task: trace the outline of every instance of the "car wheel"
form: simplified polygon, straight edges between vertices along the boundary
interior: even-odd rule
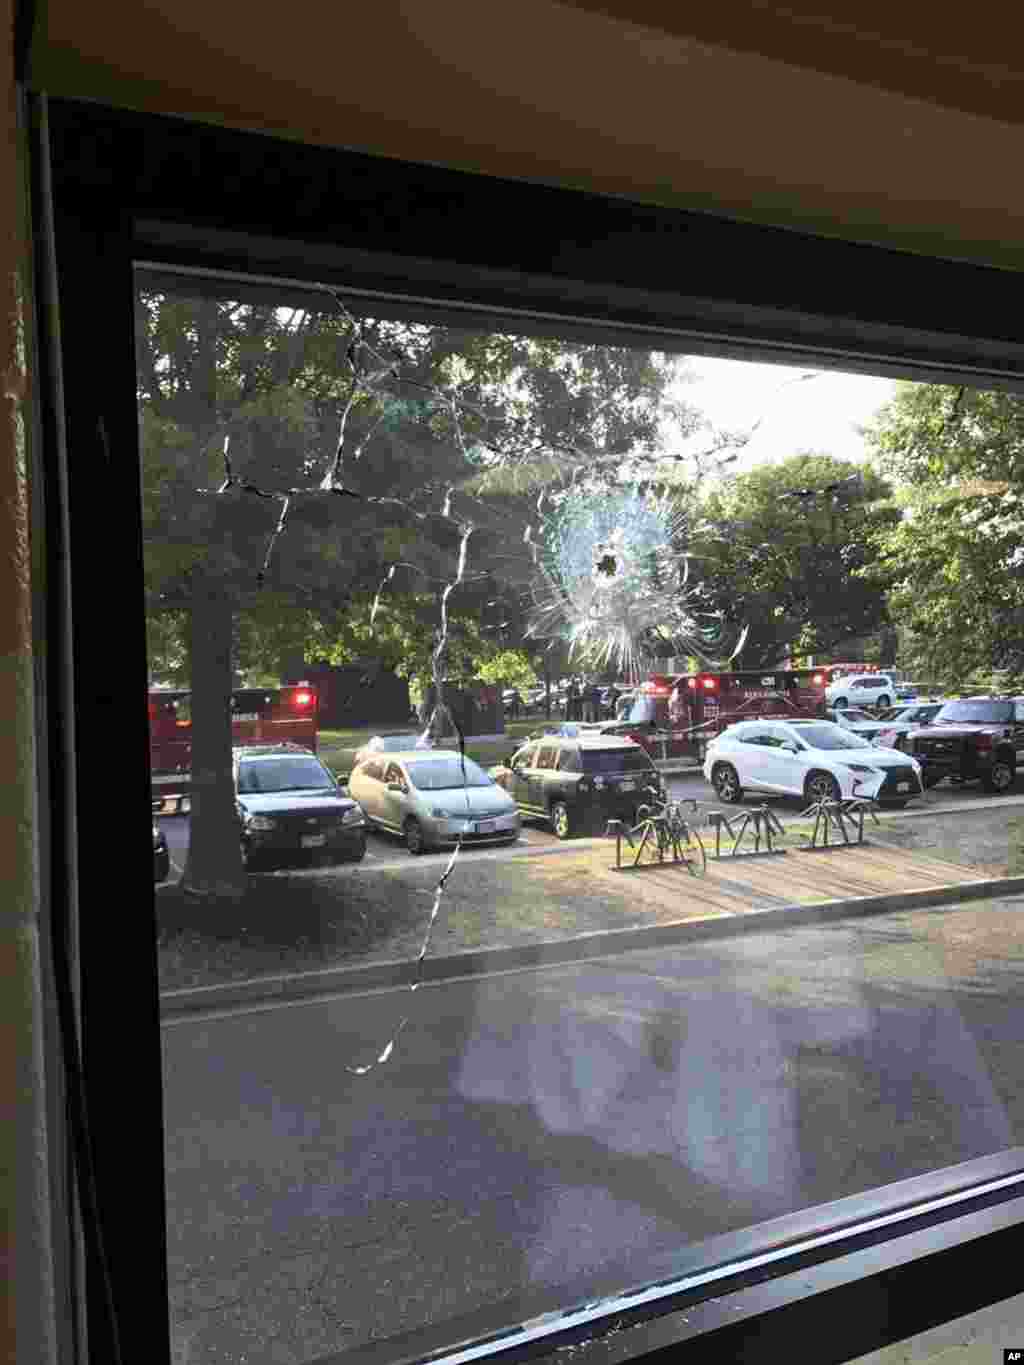
[[[890,699],[887,695],[883,695],[878,700],[877,704],[878,708],[883,709],[890,707],[892,703]]]
[[[559,839],[565,840],[571,837],[574,832],[572,819],[568,806],[563,802],[555,802],[551,807],[550,816],[553,831]]]
[[[403,826],[403,833],[407,849],[413,856],[418,856],[424,853],[426,849],[425,837],[420,822],[412,817],[408,817]]]
[[[1002,793],[1009,790],[1014,784],[1015,778],[1015,769],[1008,759],[996,758],[989,771],[982,776],[982,784],[985,791],[992,793]]]
[[[846,697],[837,697],[831,704],[831,708],[834,710],[838,710],[846,708],[848,704]]]
[[[712,784],[718,798],[723,802],[733,804],[740,802],[743,796],[743,790],[739,780],[738,773],[732,765],[725,763],[720,763],[715,766],[712,773]]]
[[[826,799],[836,801],[841,800],[841,790],[837,781],[831,774],[820,770],[816,770],[809,774],[806,780],[804,790],[805,798],[810,802],[815,802]]]

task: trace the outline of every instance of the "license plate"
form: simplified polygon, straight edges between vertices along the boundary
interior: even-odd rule
[[[234,721],[243,722],[256,722],[259,718],[257,713],[235,713],[232,718]]]
[[[476,832],[480,834],[492,833],[496,828],[496,822],[492,820],[493,821],[485,821],[477,823]]]
[[[897,792],[910,792],[910,782],[902,782],[897,784]]]
[[[316,834],[314,835],[302,835],[300,841],[302,847],[320,847],[325,845],[328,837],[324,834]]]

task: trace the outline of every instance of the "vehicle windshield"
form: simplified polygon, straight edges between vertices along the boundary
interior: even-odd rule
[[[971,723],[976,724],[1006,724],[1013,720],[1013,706],[1012,702],[976,700],[964,700],[946,703],[941,708],[935,718],[937,724]]]
[[[418,790],[435,791],[467,787],[486,787],[494,785],[493,779],[468,757],[463,762],[458,758],[437,758],[412,761],[406,765],[406,771],[413,786]]]
[[[872,745],[864,738],[839,726],[825,723],[801,726],[796,732],[800,739],[810,747],[822,750],[872,749]]]
[[[627,717],[628,721],[634,724],[648,724],[656,720],[656,700],[653,696],[643,695],[634,698]]]
[[[244,760],[239,763],[238,792],[244,794],[275,793],[289,791],[334,789],[335,783],[328,772],[316,758],[310,757],[275,756],[271,758]]]
[[[371,741],[369,747],[378,752],[394,752],[414,748],[419,735],[406,733],[399,735],[389,735],[377,736]]]
[[[644,749],[635,748],[602,750],[586,749],[582,751],[582,769],[585,774],[652,773],[654,767]]]

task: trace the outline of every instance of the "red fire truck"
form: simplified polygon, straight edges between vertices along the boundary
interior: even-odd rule
[[[653,674],[640,685],[629,713],[614,729],[642,744],[654,758],[700,757],[706,740],[737,721],[767,716],[823,717],[825,690],[829,680],[827,669],[768,669],[738,672],[704,672],[693,674]]]
[[[303,682],[288,687],[234,690],[231,700],[233,745],[289,741],[316,752],[318,725],[318,696],[311,684]],[[191,779],[191,692],[159,689],[148,692],[153,800],[174,801],[180,809],[182,797],[188,795]]]

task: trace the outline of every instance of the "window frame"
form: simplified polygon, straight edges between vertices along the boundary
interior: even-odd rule
[[[83,1302],[91,1363],[118,1358],[106,1304],[114,1303],[123,1358],[169,1363],[162,1094],[155,899],[125,923],[121,954],[139,970],[119,975],[109,950],[105,916],[77,913],[98,900],[108,872],[104,807],[89,799],[95,770],[121,795],[125,876],[136,880],[142,907],[150,885],[148,715],[133,333],[135,269],[193,274],[198,288],[211,270],[236,279],[238,291],[332,287],[388,300],[404,315],[514,320],[519,329],[591,336],[595,323],[604,341],[1024,391],[1024,346],[1016,338],[1024,275],[591,195],[412,164],[33,94],[33,211],[42,248],[37,254],[46,560],[53,588],[41,607],[51,626],[46,690],[68,704],[45,712],[50,751],[68,764],[49,809],[54,934],[75,957],[82,1039],[82,1094],[91,1132],[102,1247],[86,1238]],[[774,1222],[775,1251],[759,1254],[765,1225],[732,1235],[730,1268],[598,1318],[568,1315],[544,1335],[510,1332],[497,1343],[500,1359],[547,1358],[572,1343],[588,1361],[654,1359],[686,1341],[694,1359],[762,1359],[768,1342],[793,1359],[812,1338],[817,1359],[840,1361],[1020,1292],[1015,1271],[1024,1243],[1024,1150],[1018,1148],[903,1182],[905,1218],[872,1225],[891,1203],[892,1186],[844,1201],[851,1222],[826,1245],[814,1243],[814,1208]],[[103,663],[116,688],[96,676],[87,610],[98,600],[119,624]],[[123,1124],[119,1058],[127,1017],[134,1034],[133,1124]],[[405,1359],[446,1354],[448,1325],[418,1331],[403,1343]],[[124,1200],[125,1171],[133,1172],[131,1200]],[[102,526],[91,513],[102,488]],[[366,1352],[334,1356],[339,1365]]]

